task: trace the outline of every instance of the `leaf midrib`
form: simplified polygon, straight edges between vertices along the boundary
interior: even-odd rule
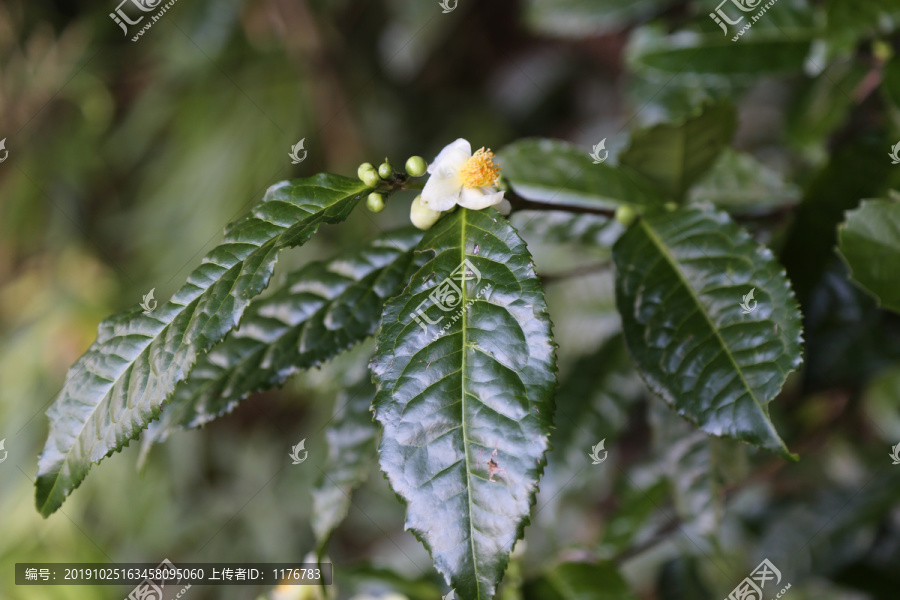
[[[723,349],[725,354],[734,367],[745,389],[765,418],[766,413],[764,408],[755,395],[745,378],[742,370],[733,357],[728,346],[710,317],[701,301],[679,268],[673,256],[667,251],[667,247],[647,223],[646,219],[641,218],[639,224],[659,251],[683,285],[688,291],[692,299]],[[785,452],[789,452],[772,426],[768,418],[763,419],[770,431],[779,442]],[[732,405],[736,404],[736,400]]]
[[[478,598],[481,598],[480,587],[475,546],[473,521],[474,513],[472,504],[471,483],[472,474],[469,457],[469,441],[466,429],[466,384],[467,328],[467,287],[464,276],[461,287],[461,349],[461,421],[466,471],[466,490],[468,509],[468,519],[474,576]],[[466,229],[468,212],[464,211],[460,219],[460,264],[462,265],[466,258]]]

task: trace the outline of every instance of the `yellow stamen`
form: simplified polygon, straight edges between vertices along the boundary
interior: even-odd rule
[[[493,186],[498,182],[500,167],[493,162],[494,154],[489,150],[482,147],[469,158],[460,170],[460,176],[464,186],[468,188],[481,188]]]

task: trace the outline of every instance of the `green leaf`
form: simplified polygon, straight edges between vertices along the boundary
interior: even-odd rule
[[[893,200],[868,200],[863,202],[858,209],[848,212],[846,220],[838,229],[839,251],[852,273],[852,279],[865,290],[876,298],[878,305],[900,313],[900,202]]]
[[[774,28],[763,29],[758,21],[750,33],[732,42],[739,28],[730,26],[726,36],[709,18],[709,31],[716,29],[714,33],[699,34],[687,31],[664,37],[657,36],[652,30],[636,32],[627,51],[628,61],[631,67],[637,70],[648,69],[677,75],[696,74],[729,76],[730,78],[756,76],[766,73],[800,72],[809,51],[813,34],[812,29],[795,29],[785,31]],[[772,16],[775,11],[770,11],[765,18]]]
[[[527,248],[510,225],[495,210],[475,211],[460,209],[442,218],[423,238],[417,249],[430,257],[401,295],[387,302],[371,367],[378,390],[374,405],[384,430],[380,447],[381,465],[394,491],[408,504],[406,526],[425,544],[437,568],[462,600],[492,599],[516,540],[522,536],[544,465],[553,410],[552,396],[556,382],[556,361],[544,297]],[[451,296],[440,296],[453,272],[453,282],[461,288]],[[460,282],[461,273],[468,273],[469,280]],[[437,306],[431,295],[445,303]]]
[[[289,275],[284,286],[271,295],[252,304],[238,329],[200,359],[188,378],[177,386],[170,403],[142,437],[145,453],[154,442],[161,442],[176,430],[199,426],[233,410],[248,394],[282,385],[296,372],[316,366],[374,334],[385,301],[398,293],[407,282],[415,245],[423,234],[418,230],[410,227],[379,236],[367,246],[326,262],[314,262]]]
[[[312,526],[317,542],[317,554],[322,557],[329,538],[334,529],[346,518],[350,506],[352,491],[366,480],[375,461],[379,429],[372,418],[370,405],[375,393],[375,388],[368,380],[342,393],[336,400],[333,421],[325,433],[329,451],[322,469],[323,475],[312,492]]]
[[[731,105],[723,103],[707,106],[697,115],[675,124],[659,124],[649,129],[633,132],[630,146],[620,157],[620,163],[637,171],[655,183],[665,196],[677,199],[682,197],[688,188],[710,169],[726,145],[730,142],[737,125],[736,113]]]
[[[251,299],[267,286],[279,251],[305,243],[323,223],[336,223],[345,220],[366,188],[358,181],[331,175],[320,175],[312,178],[280,183],[268,189],[261,203],[247,216],[227,227],[223,242],[210,252],[168,303],[147,316],[133,309],[105,320],[99,326],[97,340],[71,368],[62,391],[48,411],[50,434],[40,459],[36,485],[36,502],[39,512],[46,517],[60,507],[66,496],[81,483],[91,465],[120,449],[153,420],[178,383],[187,377],[197,357],[223,338],[238,323]]]
[[[527,0],[525,7],[525,17],[528,24],[534,31],[555,36],[576,38],[600,35],[621,29],[633,21],[650,15],[671,3],[664,0]]]
[[[746,441],[787,457],[791,456],[770,420],[768,405],[779,392],[789,373],[801,364],[801,315],[786,277],[769,250],[756,244],[746,231],[735,225],[725,213],[695,208],[651,214],[635,223],[618,241],[612,253],[617,270],[616,297],[628,348],[648,386],[681,414],[710,434]],[[753,311],[744,315],[742,300]],[[753,289],[754,299],[743,299]]]
[[[692,188],[689,195],[693,202],[711,202],[733,214],[751,214],[796,204],[799,200],[801,193],[797,186],[784,180],[779,174],[762,163],[751,155],[742,153],[726,148],[710,171]]]
[[[626,582],[614,564],[609,562],[594,564],[574,562],[562,564],[543,576],[534,581],[527,583],[524,589],[525,600],[636,600],[636,596],[630,591]]]
[[[590,156],[591,147],[581,148],[565,142],[547,139],[525,139],[506,146],[498,154],[498,161],[503,167],[503,174],[516,194],[527,200],[556,204],[560,206],[611,209],[623,204],[639,206],[650,206],[660,204],[660,199],[650,183],[637,174],[626,168],[610,166],[606,163],[594,164]]]

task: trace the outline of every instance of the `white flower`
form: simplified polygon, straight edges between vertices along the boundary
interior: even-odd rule
[[[457,205],[474,210],[479,210],[501,203],[505,193],[496,189],[500,167],[493,162],[493,153],[488,149],[482,148],[473,154],[469,141],[460,138],[443,149],[429,166],[427,172],[431,175],[424,187],[421,197],[421,206],[436,211],[446,211]]]

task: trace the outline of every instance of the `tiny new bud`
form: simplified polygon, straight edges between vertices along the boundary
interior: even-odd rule
[[[667,202],[663,205],[665,209],[670,212],[674,211],[678,208],[678,204],[674,202]]]
[[[385,207],[384,198],[382,194],[378,193],[372,193],[368,195],[366,203],[367,209],[374,213],[378,213],[382,211]]]
[[[615,212],[615,219],[621,224],[627,227],[631,225],[636,219],[637,215],[634,209],[630,206],[624,205],[620,205]]]
[[[407,174],[413,177],[419,177],[425,174],[427,167],[426,161],[420,156],[412,156],[407,161],[405,167]]]
[[[379,176],[384,179],[390,178],[393,174],[393,168],[390,164],[386,159],[384,163],[379,166],[378,171]]]

